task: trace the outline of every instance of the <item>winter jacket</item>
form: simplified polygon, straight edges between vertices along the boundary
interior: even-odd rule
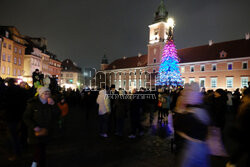
[[[110,99],[107,97],[105,97],[106,93],[106,90],[101,90],[99,93],[98,97],[97,98],[97,104],[99,104],[99,108],[98,112],[99,110],[98,114],[100,115],[103,115],[110,112],[111,110],[110,103]]]
[[[58,108],[56,104],[54,105],[50,105],[47,103],[43,104],[40,100],[38,95],[37,97],[35,97],[29,101],[25,113],[24,111],[23,119],[28,129],[28,133],[29,143],[32,144],[36,144],[40,143],[47,142],[49,137],[51,134],[53,129],[56,125],[60,113]],[[46,128],[48,132],[48,136],[35,136],[35,133],[34,128],[37,127],[37,126],[41,128]]]

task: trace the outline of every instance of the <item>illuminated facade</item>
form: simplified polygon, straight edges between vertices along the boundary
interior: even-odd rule
[[[61,86],[64,87],[66,89],[70,88],[73,89],[77,89],[81,90],[84,86],[84,78],[82,73],[82,69],[79,67],[73,62],[69,59],[65,59],[67,60],[62,61],[61,67],[62,65],[61,76],[61,80],[60,78]]]
[[[0,26],[0,33],[2,37],[1,40],[1,50],[0,48],[1,54],[1,61],[0,68],[1,66],[0,76],[5,79],[6,78],[11,78],[22,79],[22,77],[24,72],[23,67],[24,69],[24,60],[25,46],[26,42],[21,36],[19,32],[15,27],[11,26]]]
[[[220,88],[224,89],[233,90],[247,86],[250,79],[250,70],[249,66],[250,60],[250,47],[249,32],[244,39],[217,43],[213,43],[210,41],[208,45],[194,47],[176,50],[179,58],[179,66],[183,83],[198,82],[200,87],[204,87],[207,89],[216,89]],[[162,0],[161,3],[156,12],[153,24],[149,25],[149,34],[148,51],[147,55],[138,54],[138,56],[132,57],[124,57],[116,60],[109,64],[101,65],[101,70],[97,72],[96,76],[93,79],[93,84],[97,87],[101,87],[106,84],[108,86],[115,84],[117,88],[123,88],[127,90],[143,87],[150,89],[155,89],[156,81],[156,77],[159,71],[164,46],[169,35],[173,35],[173,22],[167,22],[168,14]]]

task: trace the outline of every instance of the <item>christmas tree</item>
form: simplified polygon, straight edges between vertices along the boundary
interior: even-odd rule
[[[181,81],[182,81],[178,63],[179,63],[179,59],[177,55],[177,50],[175,46],[174,42],[172,38],[169,38],[166,43],[163,50],[161,62],[157,79],[157,85],[161,85],[174,86],[181,85]]]

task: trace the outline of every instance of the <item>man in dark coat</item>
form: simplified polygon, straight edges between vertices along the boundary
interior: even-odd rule
[[[49,137],[51,134],[52,130],[56,123],[59,116],[59,111],[53,100],[50,96],[50,91],[48,88],[44,87],[40,87],[38,90],[39,96],[35,97],[31,100],[30,100],[28,104],[25,112],[23,118],[28,128],[28,133],[29,143],[33,145],[34,149],[34,161],[32,165],[40,167],[45,166],[46,166],[46,147]]]

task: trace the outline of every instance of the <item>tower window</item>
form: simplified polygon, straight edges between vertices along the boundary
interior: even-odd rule
[[[156,58],[154,58],[153,62],[156,63]]]

